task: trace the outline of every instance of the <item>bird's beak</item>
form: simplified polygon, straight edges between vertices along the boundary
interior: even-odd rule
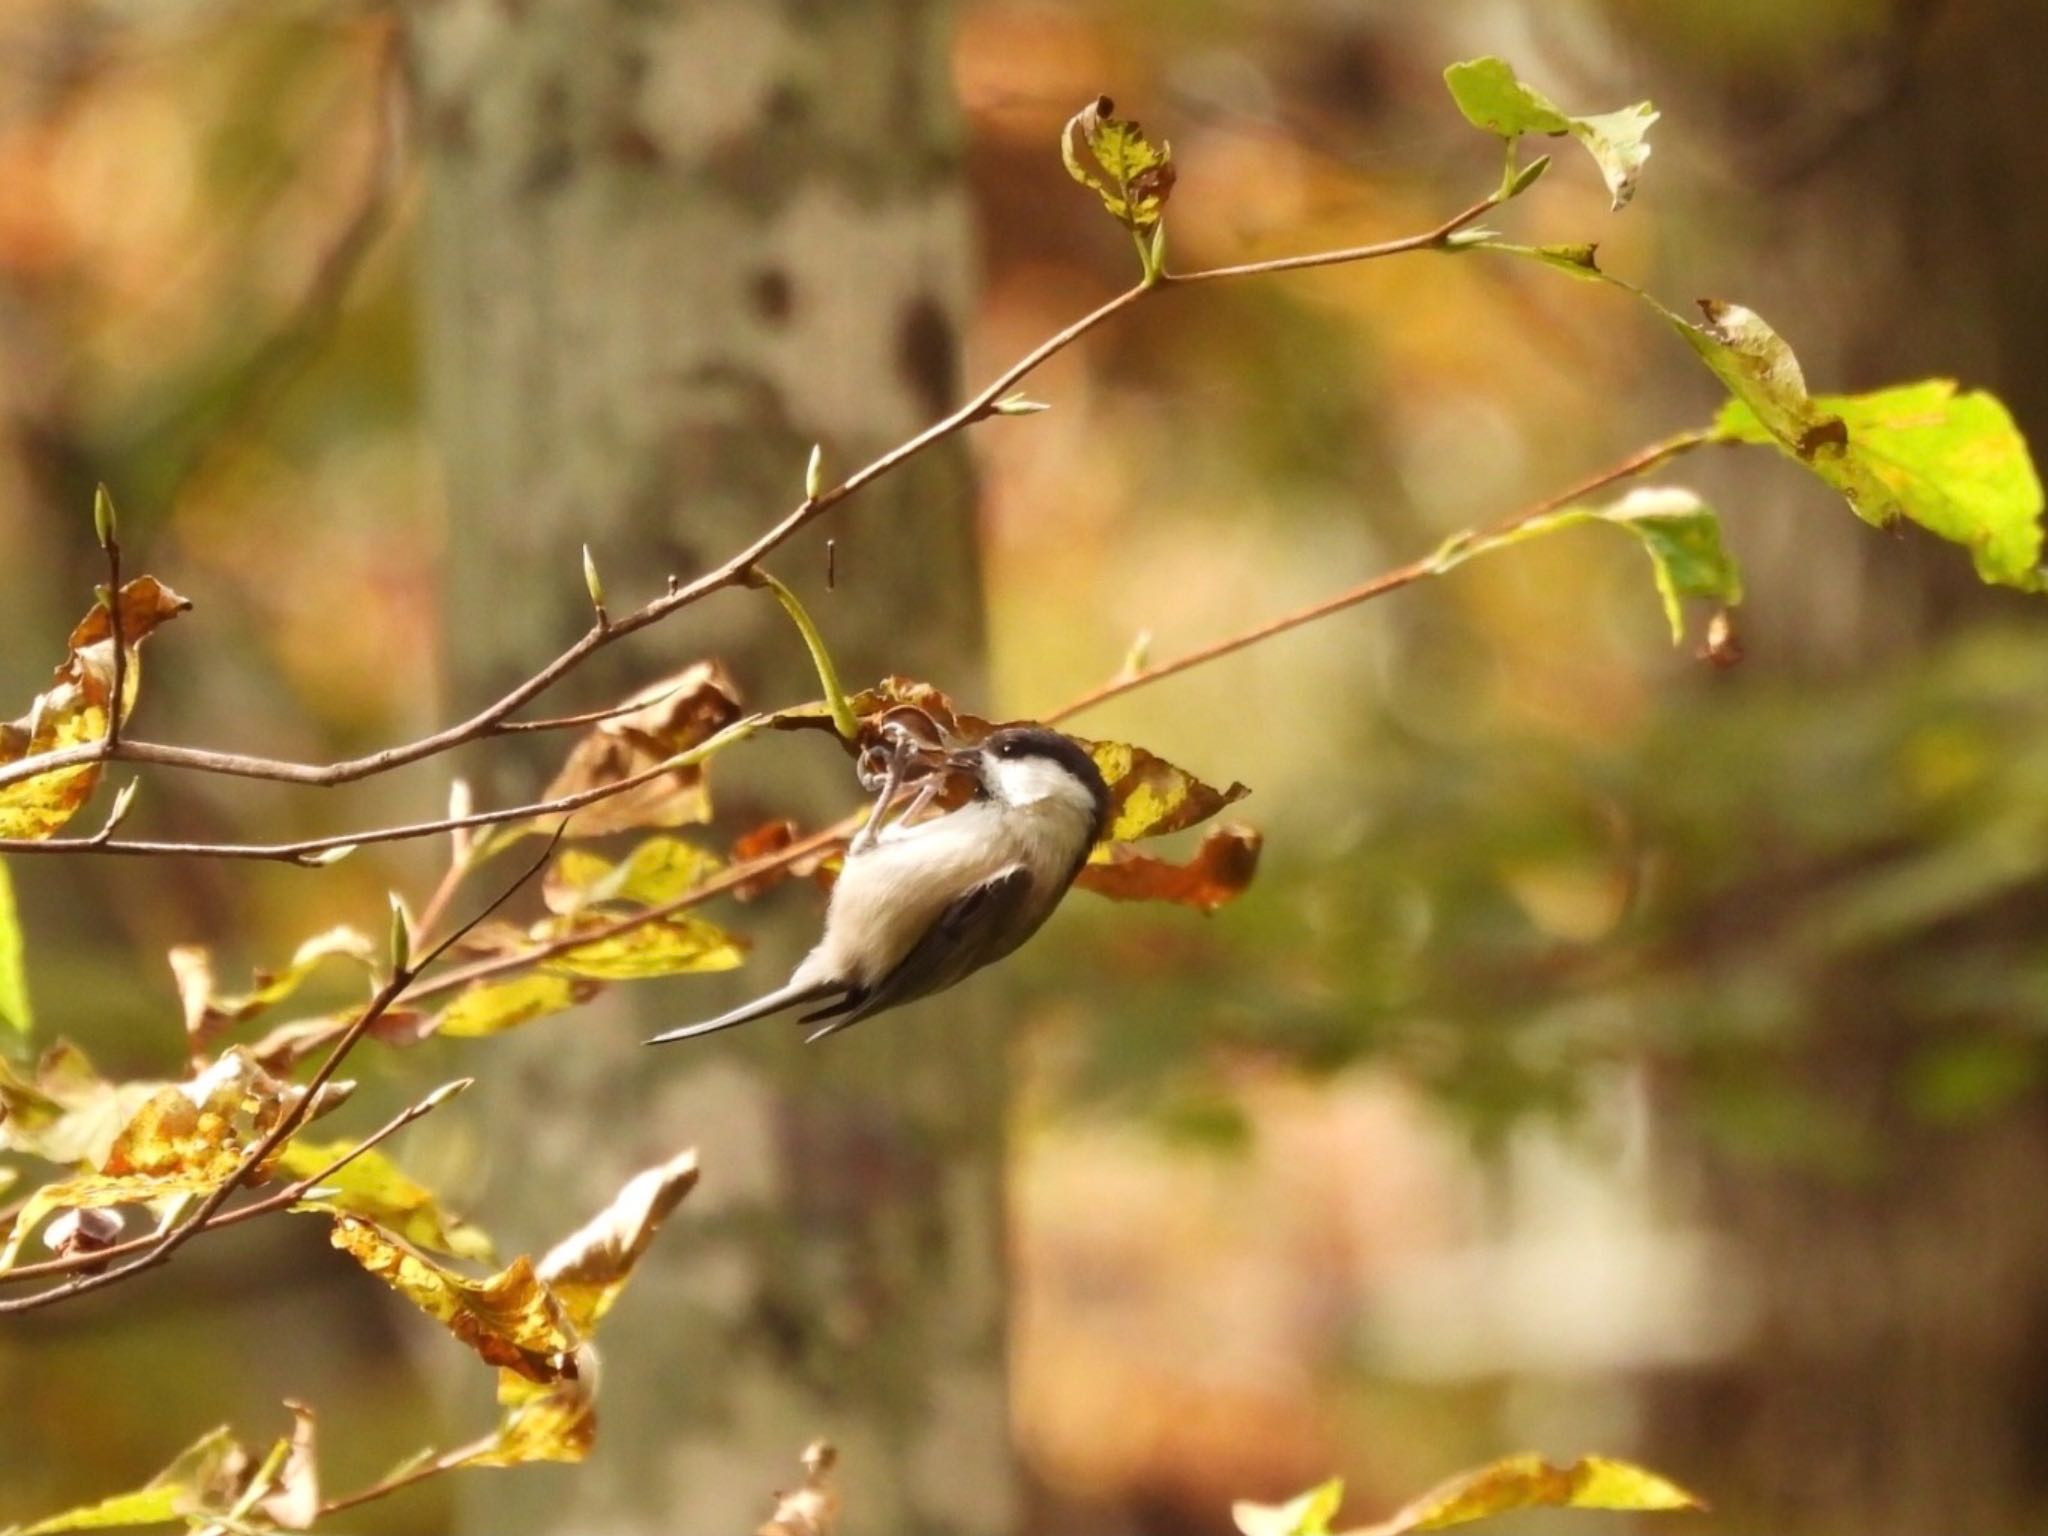
[[[979,749],[970,748],[948,752],[943,759],[944,765],[949,769],[969,773],[978,773],[982,763],[982,755]]]

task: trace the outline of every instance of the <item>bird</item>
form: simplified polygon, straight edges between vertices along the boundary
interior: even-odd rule
[[[909,810],[885,828],[882,816],[898,793],[914,742],[896,738],[875,810],[850,846],[829,900],[822,937],[782,987],[723,1015],[652,1037],[647,1044],[664,1044],[708,1035],[797,1007],[814,1005],[799,1022],[824,1024],[805,1038],[812,1043],[876,1014],[941,991],[1013,952],[1039,929],[1062,899],[1110,822],[1111,794],[1101,772],[1082,743],[1047,726],[1013,725],[996,728],[972,748],[946,752],[942,763],[972,780],[973,796],[955,810],[923,821],[915,818],[939,786],[939,775],[928,778]]]

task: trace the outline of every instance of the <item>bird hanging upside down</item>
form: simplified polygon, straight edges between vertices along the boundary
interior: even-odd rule
[[[825,1024],[807,1037],[812,1042],[880,1012],[945,989],[1018,948],[1045,922],[1079,872],[1107,824],[1111,797],[1096,763],[1075,740],[1044,726],[1003,726],[972,749],[934,754],[893,721],[885,725],[884,770],[862,778],[881,792],[866,824],[850,845],[828,906],[823,935],[782,988],[726,1014],[651,1038],[651,1045],[702,1036],[796,1007],[815,1005],[799,1022]],[[920,820],[949,769],[971,779],[973,796],[956,810]],[[922,779],[908,809],[885,827],[884,818],[913,767],[935,768]]]

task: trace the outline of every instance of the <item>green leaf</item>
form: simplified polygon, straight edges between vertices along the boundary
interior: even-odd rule
[[[1343,1478],[1333,1478],[1283,1504],[1269,1505],[1240,1500],[1232,1506],[1232,1519],[1243,1536],[1328,1536],[1330,1525],[1342,1503],[1345,1484]]]
[[[1464,533],[1447,540],[1434,557],[1433,570],[1439,575],[1475,556],[1575,526],[1594,522],[1620,527],[1635,537],[1650,558],[1654,578],[1676,644],[1684,641],[1684,599],[1707,599],[1727,608],[1742,601],[1740,570],[1724,545],[1718,516],[1692,492],[1674,487],[1642,487],[1602,508],[1572,507],[1531,519],[1503,532],[1488,535]]]
[[[204,1435],[141,1489],[121,1494],[24,1526],[8,1528],[1,1536],[52,1536],[61,1532],[123,1528],[161,1524],[224,1511],[232,1500],[246,1456],[225,1427]]]
[[[1879,526],[1903,516],[1943,538],[1969,548],[1979,577],[1989,583],[2042,591],[2043,491],[2024,439],[2002,402],[1985,391],[1959,392],[1954,380],[1932,379],[1858,395],[1803,398],[1803,379],[1781,360],[1777,371],[1765,371],[1724,408],[1714,430],[1725,440],[1772,443],[1842,492],[1858,515]]]
[[[441,1208],[433,1192],[407,1175],[382,1150],[372,1147],[322,1179],[316,1197],[303,1202],[306,1208],[368,1217],[414,1245],[461,1258],[488,1261],[493,1255],[493,1244],[484,1232]],[[347,1139],[320,1144],[294,1139],[278,1154],[277,1167],[295,1179],[319,1175],[356,1145]]]
[[[5,862],[0,860],[0,1027],[10,1028],[24,1037],[31,1032],[33,1023],[25,965],[23,936],[11,879]]]
[[[1145,237],[1158,225],[1176,178],[1169,143],[1151,144],[1136,121],[1113,117],[1114,103],[1107,97],[1099,97],[1067,122],[1061,137],[1062,159],[1072,178],[1095,191],[1107,212],[1135,235]],[[1140,250],[1151,272],[1150,244],[1141,238]]]
[[[1586,148],[1598,167],[1611,195],[1613,209],[1619,210],[1632,199],[1640,172],[1651,151],[1646,134],[1659,115],[1648,101],[1604,113],[1576,116],[1565,112],[1540,93],[1519,80],[1506,62],[1492,56],[1449,65],[1444,81],[1460,110],[1472,124],[1511,141],[1524,135],[1572,136]],[[1524,188],[1510,181],[1511,194]]]
[[[486,1037],[577,1006],[595,997],[602,988],[590,980],[564,974],[533,974],[502,981],[484,981],[461,991],[434,1021],[432,1032],[453,1037]]]

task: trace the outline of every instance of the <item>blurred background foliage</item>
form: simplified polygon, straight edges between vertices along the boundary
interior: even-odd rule
[[[1369,1508],[1510,1446],[1635,1453],[1711,1495],[1730,1529],[1870,1533],[2037,1528],[2048,1491],[2048,1114],[2040,1089],[2048,1011],[2048,635],[2035,599],[1979,588],[1955,550],[1859,527],[1827,490],[1767,454],[1717,451],[1674,468],[1721,510],[1748,579],[1742,666],[1722,672],[1671,649],[1636,551],[1592,534],[1548,539],[1116,702],[1078,722],[1253,788],[1267,859],[1251,895],[1212,919],[1080,898],[999,982],[1021,995],[1014,1130],[1014,1410],[1046,1530],[1219,1530],[1232,1496],[1278,1497],[1340,1468]],[[445,718],[443,578],[490,551],[449,544],[416,391],[415,178],[388,117],[384,18],[367,5],[7,1],[0,32],[0,697],[30,697],[98,577],[87,512],[96,480],[120,495],[129,550],[199,605],[151,657],[153,733],[312,759],[363,750]],[[1486,51],[1573,104],[1654,99],[1664,113],[1638,201],[1616,216],[1589,165],[1567,160],[1511,216],[1520,235],[1600,242],[1602,265],[1667,295],[1735,298],[1768,316],[1830,391],[1945,373],[1999,392],[2035,438],[2048,410],[2047,214],[2029,78],[2048,20],[2030,0],[1464,0],[1443,4],[965,0],[951,41],[984,264],[967,374],[979,378],[1129,280],[1130,246],[1059,168],[1054,135],[1076,105],[1102,90],[1175,146],[1172,261],[1188,267],[1414,232],[1493,184],[1498,152],[1444,98],[1441,66]],[[1048,710],[1110,674],[1141,631],[1164,657],[1408,558],[1713,412],[1719,390],[1626,298],[1513,264],[1418,257],[1167,296],[1056,359],[1031,385],[1051,412],[976,434],[996,715]],[[128,1483],[216,1418],[258,1419],[286,1392],[321,1403],[338,1471],[374,1472],[428,1437],[439,1409],[402,1320],[320,1255],[237,1232],[146,1314],[86,1305],[1,1331],[0,1504],[4,1520]],[[425,855],[354,859],[318,879],[270,866],[44,863],[19,871],[40,1018],[118,1072],[168,1069],[180,1048],[165,948],[204,937],[234,965],[263,963],[426,868]],[[319,835],[373,812],[433,814],[445,789],[427,773],[352,799],[186,776],[144,791],[162,836]],[[430,1156],[459,1206],[496,1129],[438,1125]],[[457,1046],[433,1045],[416,1081],[468,1068]],[[383,1529],[439,1529],[431,1496]]]

